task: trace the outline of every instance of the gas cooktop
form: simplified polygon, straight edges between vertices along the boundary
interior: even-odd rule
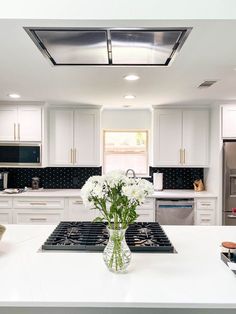
[[[105,223],[100,223],[73,221],[70,222],[64,221],[59,223],[55,229],[42,246],[42,250],[68,250],[91,251],[103,251],[108,241],[109,236]],[[173,253],[175,252],[174,248],[160,225],[156,222],[138,222],[129,226],[126,232],[126,240],[128,245],[132,251],[141,252],[150,252]]]

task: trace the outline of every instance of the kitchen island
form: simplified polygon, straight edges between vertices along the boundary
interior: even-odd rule
[[[55,227],[50,225],[6,225],[7,230],[0,243],[0,276],[1,280],[0,297],[0,313],[16,314],[63,313],[84,313],[88,314],[97,313],[111,314],[124,313],[166,313],[236,313],[236,299],[235,295],[236,283],[236,277],[220,259],[221,246],[221,241],[236,241],[236,227],[204,226],[165,226],[164,229],[178,253],[133,253],[131,265],[127,274],[118,275],[108,271],[102,259],[102,253],[58,252],[42,252],[40,247]]]

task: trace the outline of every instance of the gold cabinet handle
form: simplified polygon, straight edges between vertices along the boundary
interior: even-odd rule
[[[77,162],[77,161],[76,158],[77,160],[76,155],[76,149],[74,149],[74,164],[78,163]]]
[[[16,123],[14,123],[14,140],[16,140]]]
[[[47,221],[47,219],[45,218],[30,218],[30,221]]]
[[[182,164],[182,149],[180,149],[180,164]]]
[[[183,149],[183,164],[185,164],[185,149]]]
[[[45,202],[30,202],[30,205],[47,205],[47,203]]]
[[[70,154],[71,152],[70,157],[70,161],[72,165],[73,163],[73,149],[71,147]]]
[[[20,140],[20,124],[18,122],[18,140]]]
[[[76,205],[77,204],[83,204],[83,203],[82,199],[81,201],[77,200],[79,201],[75,201],[72,203]]]

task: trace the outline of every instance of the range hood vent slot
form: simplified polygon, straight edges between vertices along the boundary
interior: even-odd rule
[[[68,65],[125,66],[168,66],[172,60],[177,51],[179,51],[187,37],[191,29],[187,28],[149,29],[118,29],[114,28],[104,29],[100,29],[60,28],[25,28],[26,31],[45,57],[50,60],[52,64],[57,66]]]
[[[198,86],[198,88],[209,88],[210,87],[218,81],[216,80],[207,80],[205,81]]]

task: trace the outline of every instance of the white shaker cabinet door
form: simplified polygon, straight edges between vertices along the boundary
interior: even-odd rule
[[[154,154],[154,166],[177,166],[181,165],[181,157],[182,123],[182,114],[181,110],[168,109],[166,110],[156,110],[154,117],[154,140],[153,144]]]
[[[16,135],[17,129],[17,106],[0,106],[0,141],[13,141],[17,140],[17,133]]]
[[[18,109],[18,117],[17,132],[17,136],[19,141],[41,141],[41,129],[42,131],[41,122],[42,122],[41,115],[41,108],[39,107],[19,106]]]
[[[236,138],[236,105],[224,105],[222,109],[222,137],[225,138]]]
[[[183,113],[183,164],[187,166],[207,166],[209,162],[209,118],[209,114],[208,110],[184,110]]]
[[[53,166],[62,165],[73,165],[73,110],[69,109],[56,109],[50,111],[49,124],[49,156],[50,165],[55,165]]]
[[[74,128],[74,164],[81,166],[99,166],[99,113],[97,110],[87,109],[79,109],[75,111]]]

